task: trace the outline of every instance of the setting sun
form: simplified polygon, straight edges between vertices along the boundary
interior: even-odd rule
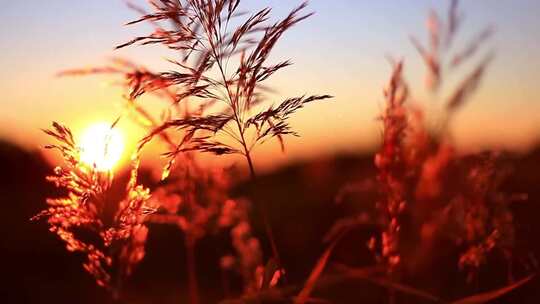
[[[94,166],[97,170],[104,171],[111,170],[120,159],[124,148],[124,140],[121,132],[116,129],[111,128],[109,124],[105,123],[96,123],[87,128],[83,133],[80,140],[81,146],[81,161],[89,165]]]

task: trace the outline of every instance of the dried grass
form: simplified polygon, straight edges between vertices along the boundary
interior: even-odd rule
[[[463,20],[456,0],[451,1],[445,21],[432,10],[427,23],[429,41],[426,46],[415,38],[411,38],[427,69],[425,88],[434,94],[445,89],[447,75],[472,64],[472,68],[449,94],[443,105],[444,118],[440,130],[432,130],[426,122],[423,109],[412,104],[413,94],[403,76],[404,62],[391,60],[392,72],[384,92],[385,108],[381,116],[382,143],[373,160],[377,173],[372,181],[347,184],[336,200],[340,202],[349,190],[378,191],[373,214],[358,214],[338,221],[323,239],[331,244],[317,262],[303,286],[285,284],[283,278],[285,274],[263,202],[259,201],[266,231],[272,250],[272,258],[266,260],[260,241],[255,235],[250,218],[250,201],[229,197],[230,179],[224,171],[204,169],[200,167],[195,153],[205,152],[217,155],[236,154],[245,157],[252,179],[256,182],[256,173],[252,158],[253,148],[271,139],[276,139],[284,151],[284,136],[297,134],[288,123],[291,116],[309,103],[330,99],[330,95],[312,95],[285,99],[277,105],[267,105],[264,81],[292,63],[288,60],[272,64],[267,61],[278,40],[293,26],[312,15],[303,13],[307,3],[302,4],[281,20],[270,24],[270,8],[265,8],[248,16],[239,12],[240,0],[149,0],[150,12],[130,4],[142,16],[126,25],[147,23],[154,29],[151,33],[137,37],[116,47],[158,44],[179,53],[181,61],[169,60],[176,69],[164,72],[155,72],[126,60],[114,59],[105,67],[64,71],[60,75],[114,74],[122,76],[121,84],[126,90],[126,107],[133,119],[149,132],[139,143],[137,154],[152,140],[160,138],[170,150],[163,155],[170,160],[162,172],[162,180],[152,192],[137,182],[138,160],[135,156],[124,199],[118,202],[110,202],[106,197],[114,176],[109,172],[103,173],[81,162],[77,144],[69,128],[56,123],[46,133],[59,142],[46,147],[59,150],[66,164],[47,179],[68,192],[66,197],[48,199],[49,207],[33,219],[46,218],[51,230],[65,242],[67,250],[83,252],[86,257],[84,268],[102,285],[119,297],[122,290],[122,282],[143,258],[147,232],[146,223],[173,225],[185,233],[190,302],[195,304],[200,301],[195,263],[197,241],[215,231],[229,231],[234,252],[223,253],[220,264],[225,282],[231,272],[237,272],[243,279],[243,293],[239,299],[224,302],[238,303],[270,301],[292,301],[296,303],[326,303],[323,299],[311,296],[317,289],[351,280],[364,280],[388,290],[390,304],[398,300],[397,293],[441,303],[440,297],[413,286],[410,281],[437,249],[434,244],[440,239],[451,240],[460,253],[457,267],[466,273],[469,281],[476,280],[479,269],[487,264],[489,255],[499,252],[511,262],[515,231],[510,205],[519,196],[503,192],[500,187],[508,171],[501,165],[502,155],[493,151],[471,156],[459,155],[453,145],[450,126],[455,113],[465,105],[479,86],[493,55],[482,48],[493,32],[491,26],[480,32],[464,47],[454,52],[454,42]],[[344,235],[363,225],[376,226],[377,232],[365,242],[375,258],[376,265],[360,269],[337,264],[332,274],[324,273],[333,251]],[[492,291],[463,298],[454,303],[485,303],[527,283],[532,275],[514,283],[509,269],[509,285]],[[152,116],[148,106],[141,102],[141,96],[153,94],[167,101],[168,105],[157,118]],[[105,213],[106,204],[117,204],[113,218]],[[484,52],[482,60],[472,61]],[[450,176],[461,183],[450,183]]]
[[[57,235],[66,245],[67,251],[80,252],[86,254],[86,260],[83,265],[84,269],[94,277],[97,284],[110,290],[114,295],[119,295],[123,279],[131,273],[133,268],[144,256],[144,241],[147,229],[143,225],[145,218],[155,211],[155,206],[149,203],[150,194],[148,189],[137,183],[138,158],[133,160],[130,180],[127,185],[124,198],[118,202],[111,202],[107,194],[113,180],[111,172],[102,172],[80,161],[80,151],[70,129],[55,122],[52,129],[43,131],[59,142],[46,148],[58,150],[63,158],[65,166],[55,168],[54,175],[48,176],[47,180],[53,182],[57,187],[66,191],[68,195],[58,198],[48,198],[47,203],[50,207],[37,215],[31,220],[46,218],[49,225],[49,230]],[[116,203],[117,209],[112,219],[107,213],[108,205]]]

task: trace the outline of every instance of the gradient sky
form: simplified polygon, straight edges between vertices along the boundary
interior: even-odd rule
[[[425,38],[424,24],[429,8],[434,7],[445,14],[447,1],[353,0],[312,0],[309,9],[317,13],[287,33],[273,54],[274,61],[290,58],[296,64],[275,75],[271,84],[284,97],[312,93],[331,94],[337,97],[333,101],[308,107],[291,121],[303,137],[287,139],[288,153],[282,156],[277,145],[270,144],[259,151],[263,156],[272,153],[272,157],[256,156],[257,161],[264,165],[264,159],[272,159],[272,163],[372,148],[379,139],[379,128],[375,119],[382,106],[382,90],[390,71],[385,55],[404,57],[406,64],[406,75],[415,92],[422,92],[424,69],[408,38],[410,34]],[[137,47],[113,52],[113,46],[126,41],[137,34],[146,33],[147,28],[121,26],[126,22],[136,18],[137,14],[127,8],[123,1],[111,0],[76,1],[60,0],[26,0],[22,1],[3,1],[0,8],[0,138],[5,138],[34,149],[48,140],[38,129],[48,127],[52,120],[63,122],[73,127],[76,132],[94,121],[111,121],[118,115],[122,90],[105,84],[111,77],[56,78],[55,73],[64,69],[104,64],[109,56],[125,57],[158,69],[163,66],[163,58],[167,53],[156,47]],[[480,89],[458,115],[454,130],[458,144],[463,147],[501,146],[515,148],[522,148],[540,139],[540,33],[540,0],[480,0],[464,2],[461,8],[467,18],[460,34],[464,41],[485,25],[493,24],[498,31],[488,46],[496,51],[496,56]],[[300,1],[280,0],[243,0],[244,9],[253,9],[272,6],[276,17],[283,16]],[[128,140],[133,142],[142,135],[125,126],[130,132]]]

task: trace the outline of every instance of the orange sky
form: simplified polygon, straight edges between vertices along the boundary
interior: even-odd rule
[[[291,160],[317,157],[342,152],[355,152],[373,148],[380,136],[376,118],[382,107],[382,90],[390,71],[385,55],[389,54],[404,57],[406,64],[406,75],[419,101],[426,102],[428,98],[422,93],[423,67],[407,38],[412,32],[422,38],[424,21],[428,8],[434,6],[443,9],[442,1],[416,1],[412,4],[400,1],[333,1],[313,0],[310,6],[317,14],[291,30],[279,44],[273,57],[275,61],[291,58],[294,65],[275,75],[270,85],[278,90],[280,96],[291,97],[306,94],[330,94],[336,96],[334,100],[308,106],[292,120],[292,125],[303,137],[287,139],[287,153],[282,155],[277,144],[269,144],[257,150],[255,158],[257,164],[267,168]],[[0,10],[1,29],[0,86],[1,91],[0,136],[34,149],[49,140],[39,129],[48,127],[53,120],[65,123],[78,132],[95,121],[112,121],[120,112],[122,89],[107,84],[114,78],[104,76],[79,78],[55,78],[56,72],[63,69],[103,64],[109,56],[125,57],[158,69],[165,67],[163,58],[171,54],[156,48],[140,48],[112,51],[113,46],[147,30],[143,27],[125,28],[120,25],[136,16],[119,1],[93,1],[89,3],[62,1],[45,2],[46,1],[11,1]],[[484,1],[467,2],[463,9],[468,20],[460,35],[468,38],[483,25],[496,24],[497,34],[487,46],[496,50],[496,59],[490,67],[480,89],[460,112],[454,126],[455,137],[462,148],[494,146],[522,148],[540,139],[540,56],[540,43],[538,37],[540,5],[537,1]],[[281,16],[297,3],[293,2],[251,1],[248,7],[276,6],[276,15]],[[124,130],[130,147],[144,134],[125,121],[119,127]],[[235,162],[239,158],[227,157],[226,162]],[[282,100],[276,96],[274,101]]]

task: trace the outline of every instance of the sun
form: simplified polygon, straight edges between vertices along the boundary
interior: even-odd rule
[[[79,141],[81,150],[80,159],[82,162],[94,167],[100,171],[109,171],[116,165],[121,158],[124,147],[124,140],[121,132],[117,129],[111,128],[109,123],[95,123],[88,127],[82,134]]]

